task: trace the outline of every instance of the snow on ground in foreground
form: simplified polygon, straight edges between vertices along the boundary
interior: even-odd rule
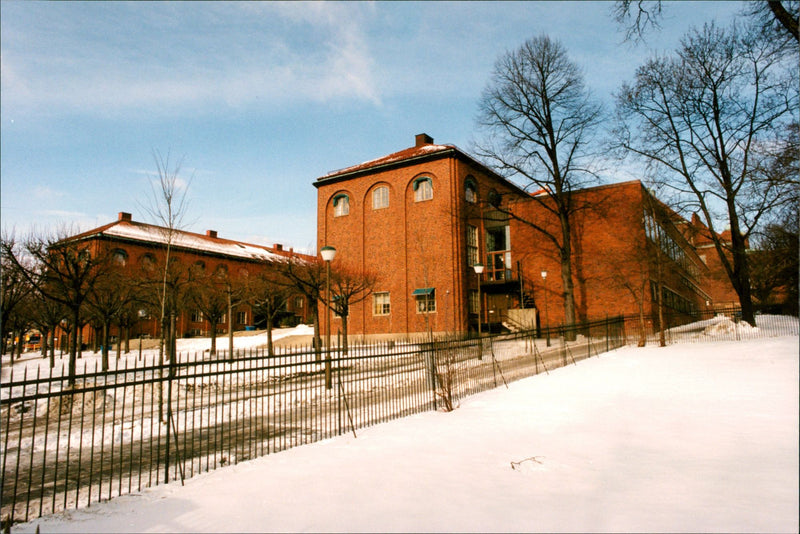
[[[607,531],[798,532],[798,338],[786,337],[740,342],[623,349],[465,399],[454,413],[426,413],[352,433],[198,476],[182,486],[176,483],[14,527],[13,532],[67,532],[413,531]]]

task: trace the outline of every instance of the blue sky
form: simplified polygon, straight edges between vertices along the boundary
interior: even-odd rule
[[[146,212],[155,170],[154,150],[183,162],[180,176],[189,180],[186,230],[201,232],[213,228],[226,238],[314,251],[316,228],[316,190],[311,183],[323,174],[409,147],[416,133],[429,133],[437,143],[454,144],[468,151],[474,135],[477,103],[499,55],[544,32],[563,42],[573,60],[584,69],[587,83],[597,98],[610,105],[611,95],[652,52],[673,50],[686,29],[713,19],[726,25],[743,6],[738,2],[668,2],[661,31],[650,33],[645,45],[626,44],[611,15],[612,2],[305,2],[299,3],[81,2],[0,2],[0,154],[2,227],[19,235],[68,223],[85,230],[115,220],[118,211],[132,212],[135,220],[151,222]]]

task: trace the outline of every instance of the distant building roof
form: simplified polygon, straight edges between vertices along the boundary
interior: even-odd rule
[[[209,230],[205,235],[181,230],[174,230],[172,234],[172,244],[176,249],[189,250],[205,253],[258,261],[279,261],[288,257],[297,256],[311,258],[306,255],[284,250],[280,244],[270,247],[226,239],[218,237],[216,231]],[[133,221],[130,214],[121,212],[117,221],[96,228],[69,238],[69,240],[83,240],[104,237],[153,245],[166,245],[168,241],[168,229],[164,227]]]

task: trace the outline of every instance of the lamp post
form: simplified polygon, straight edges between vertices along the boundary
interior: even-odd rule
[[[330,322],[331,318],[330,293],[330,265],[336,254],[336,248],[329,246],[324,246],[320,251],[322,258],[326,263],[326,328],[325,343],[326,352],[325,363],[325,371],[326,389],[332,389],[331,366],[331,360],[330,351],[331,339]]]
[[[477,279],[478,293],[478,334],[480,346],[481,347],[480,352],[479,359],[482,359],[482,348],[483,348],[481,339],[482,335],[482,309],[481,286],[481,275],[484,270],[484,265],[481,263],[476,263],[473,267],[476,274]]]
[[[551,345],[550,338],[549,322],[548,313],[548,301],[546,289],[547,270],[541,271],[541,276],[543,280],[543,290],[545,298],[545,323],[547,323],[546,344],[548,347]]]

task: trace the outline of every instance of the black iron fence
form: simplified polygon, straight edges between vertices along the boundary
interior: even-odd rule
[[[637,344],[644,342],[648,344],[658,344],[663,340],[665,344],[684,343],[713,342],[730,340],[734,341],[790,335],[799,335],[798,317],[789,315],[777,315],[757,312],[755,318],[757,325],[753,326],[742,320],[741,308],[733,307],[722,309],[712,309],[694,312],[690,314],[665,312],[660,319],[657,315],[644,317],[632,316],[625,316],[625,332],[628,343]],[[659,329],[659,323],[663,323],[664,327]]]
[[[2,444],[2,517],[7,524],[71,508],[83,507],[158,484],[185,479],[210,470],[326,438],[418,412],[455,408],[463,397],[585,359],[638,340],[639,319],[620,317],[546,331],[513,333],[476,339],[446,339],[365,344],[352,343],[346,355],[334,349],[329,353],[303,348],[282,348],[273,357],[261,350],[178,355],[177,361],[162,365],[131,355],[112,360],[112,371],[98,371],[99,363],[80,366],[76,382],[70,386],[65,363],[51,370],[43,360],[5,374],[0,390],[0,424]],[[706,327],[671,331],[668,342],[704,335]],[[778,330],[783,334],[797,333],[797,318],[788,319]]]

